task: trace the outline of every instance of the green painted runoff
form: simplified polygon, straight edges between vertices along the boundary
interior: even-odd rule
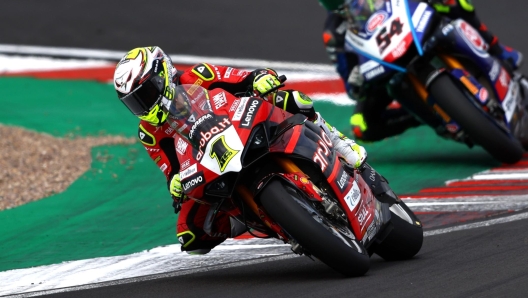
[[[177,243],[175,235],[175,222],[177,218],[173,211],[162,173],[150,159],[140,144],[135,145],[103,146],[92,149],[92,168],[64,192],[8,210],[0,211],[0,271],[59,263],[65,261],[129,254],[159,246]],[[0,82],[0,102],[4,108],[0,110],[0,124],[18,126],[59,137],[99,135],[120,135],[133,138],[137,132],[137,119],[119,102],[111,85],[88,81],[56,80],[1,77]],[[442,185],[446,180],[466,177],[474,173],[498,165],[481,148],[468,149],[466,146],[438,138],[429,127],[421,127],[378,143],[364,144],[369,154],[368,161],[389,180],[395,191],[400,194],[415,192],[422,188]],[[325,102],[316,102],[316,107],[330,123],[349,135],[348,123],[352,107],[339,107]],[[107,157],[102,160],[95,159],[97,155]]]

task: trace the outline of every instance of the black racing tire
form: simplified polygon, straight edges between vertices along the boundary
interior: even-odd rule
[[[504,163],[511,164],[518,162],[522,158],[524,151],[522,144],[516,139],[509,135],[500,128],[490,119],[483,114],[476,105],[469,100],[463,92],[456,86],[451,77],[447,74],[440,74],[429,86],[430,93],[435,99],[439,106],[451,117],[456,121],[475,143],[481,146],[497,160]]]
[[[376,246],[375,253],[387,261],[407,260],[413,257],[420,251],[424,239],[422,226],[418,219],[410,209],[406,206],[404,202],[400,202],[391,206],[391,215],[390,224],[392,229],[385,239],[381,243]]]
[[[268,183],[260,196],[262,205],[269,216],[280,225],[282,229],[302,246],[302,248],[335,270],[348,277],[362,276],[369,270],[370,264],[370,258],[367,251],[360,242],[354,239],[353,243],[345,243],[344,239],[337,236],[331,232],[329,228],[316,219],[317,216],[325,216],[318,214],[316,210],[309,211],[299,203],[305,200],[298,195],[293,195],[284,187],[286,187],[281,180],[275,179]]]

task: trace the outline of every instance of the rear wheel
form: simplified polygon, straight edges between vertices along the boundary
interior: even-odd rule
[[[420,251],[423,241],[423,230],[421,225],[414,213],[402,202],[394,204],[390,207],[391,213],[391,217],[390,221],[392,229],[384,240],[376,246],[375,253],[382,257],[384,259],[389,261],[396,260],[403,260],[412,258]]]
[[[491,118],[486,116],[467,96],[471,96],[470,94],[466,94],[456,86],[449,75],[445,74],[441,74],[432,82],[429,88],[431,94],[443,110],[458,123],[474,142],[480,145],[496,159],[501,162],[510,164],[518,162],[522,157],[524,150],[520,142],[500,128]]]
[[[285,232],[301,245],[303,249],[337,271],[347,276],[362,276],[368,271],[370,264],[370,258],[366,250],[361,243],[356,240],[350,228],[332,220],[324,213],[317,210],[312,203],[306,200],[291,187],[280,180],[274,180],[269,182],[261,194],[261,202],[268,215],[280,225]]]

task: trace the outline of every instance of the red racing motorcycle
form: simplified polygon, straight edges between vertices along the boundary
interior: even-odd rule
[[[168,121],[172,128],[181,132],[175,139],[175,146],[179,161],[182,187],[189,198],[212,206],[203,227],[207,233],[212,234],[212,225],[218,212],[225,212],[245,225],[250,233],[276,238],[290,244],[293,252],[318,259],[345,276],[361,276],[369,270],[370,256],[375,253],[387,260],[399,260],[411,258],[418,253],[422,246],[423,234],[421,223],[413,213],[393,192],[385,179],[367,164],[360,170],[353,169],[334,148],[330,139],[323,130],[300,114],[293,115],[259,98],[251,97],[237,97],[221,89],[207,90],[197,85],[181,85],[176,88],[174,100],[165,102],[163,107],[169,111]]]

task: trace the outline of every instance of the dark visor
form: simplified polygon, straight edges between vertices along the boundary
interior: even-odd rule
[[[159,103],[163,95],[164,87],[164,78],[158,75],[158,73],[153,73],[150,78],[130,93],[121,99],[123,103],[127,106],[132,113],[137,116],[143,116],[149,113],[155,105]]]

